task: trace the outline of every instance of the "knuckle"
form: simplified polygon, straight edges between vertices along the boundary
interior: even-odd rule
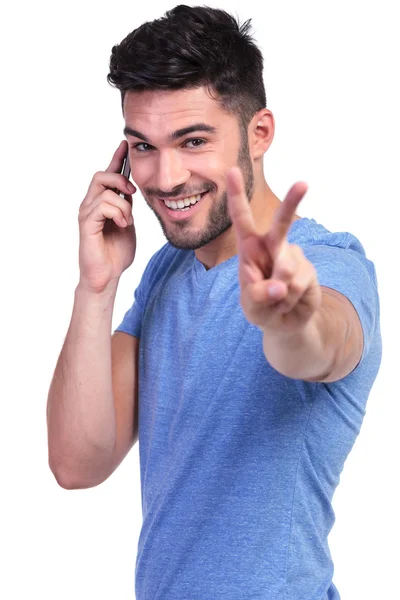
[[[293,264],[286,261],[282,261],[277,267],[277,270],[276,270],[278,277],[287,280],[292,278],[295,272],[295,268]]]
[[[93,181],[97,181],[96,182],[100,179],[101,179],[104,173],[103,171],[98,171],[94,174],[93,179]]]
[[[81,221],[85,219],[86,217],[87,212],[85,206],[81,205],[78,212],[78,221]]]
[[[291,307],[291,303],[286,299],[285,300],[281,300],[276,306],[276,310],[280,313],[286,313],[290,311]]]
[[[104,200],[102,200],[99,205],[99,207],[103,214],[106,210],[109,211],[114,211],[115,209],[115,207],[114,206],[110,206],[110,203]]]
[[[109,203],[115,205],[118,201],[119,196],[112,190],[111,189],[107,189],[102,192],[102,196],[104,200],[105,200]]]
[[[120,196],[119,193],[111,189],[108,189],[103,192],[102,196],[108,203],[114,205],[112,206],[118,207],[122,210],[125,210],[126,207],[129,208],[129,202]]]
[[[303,292],[304,288],[304,285],[302,281],[296,279],[292,281],[290,285],[290,290],[295,296],[299,296]]]
[[[301,262],[305,260],[304,252],[303,251],[301,247],[296,245],[293,245],[292,250],[294,256],[297,262]]]

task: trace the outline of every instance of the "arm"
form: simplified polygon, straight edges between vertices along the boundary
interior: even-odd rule
[[[115,469],[136,440],[137,366],[138,340],[117,331],[111,339],[111,325],[116,287],[101,294],[90,293],[77,286],[75,293],[75,301],[70,325],[54,374],[48,395],[47,414],[49,465],[59,484],[66,489],[94,487],[106,479]]]
[[[356,311],[350,301],[344,296],[333,289],[322,287],[322,299],[320,307],[306,324],[303,329],[295,333],[285,333],[281,331],[273,333],[266,331],[263,338],[263,350],[268,361],[277,371],[286,376],[307,381],[332,382],[341,379],[350,373],[358,364],[362,355],[363,343],[363,331]]]
[[[361,358],[364,344],[363,331],[357,312],[346,296],[328,287],[324,287],[319,283],[316,269],[311,261],[307,259],[302,248],[288,242],[288,233],[292,223],[296,218],[295,210],[308,188],[304,182],[299,182],[292,186],[284,200],[274,213],[268,232],[260,234],[257,230],[245,191],[243,176],[237,166],[228,170],[227,183],[228,209],[235,229],[239,254],[239,279],[241,290],[241,304],[244,313],[249,322],[259,327],[263,333],[263,348],[266,358],[277,371],[291,378],[322,382],[331,382],[343,378],[356,367]]]

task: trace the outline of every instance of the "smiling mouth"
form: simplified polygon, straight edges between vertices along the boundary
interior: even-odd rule
[[[201,200],[208,192],[207,191],[200,194],[189,196],[185,199],[185,206],[179,206],[178,203],[182,203],[182,200],[176,201],[172,199],[171,200],[167,199],[160,199],[168,209],[174,212],[181,212],[190,211],[190,209],[197,205]]]

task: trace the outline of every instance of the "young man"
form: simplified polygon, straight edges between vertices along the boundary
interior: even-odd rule
[[[49,462],[59,484],[69,489],[96,486],[110,476],[139,438],[143,518],[136,564],[136,596],[138,600],[339,599],[327,538],[334,521],[331,501],[346,459],[360,431],[368,396],[381,361],[378,294],[374,267],[358,240],[350,233],[332,233],[312,219],[298,217],[295,210],[308,188],[302,181],[293,185],[283,202],[274,195],[263,175],[263,157],[273,140],[275,119],[266,104],[262,75],[263,57],[248,34],[249,22],[240,27],[228,13],[205,7],[177,6],[163,18],[140,26],[112,50],[108,80],[121,91],[126,136],[105,172],[96,173],[80,208],[80,275],[70,327],[51,384],[48,405]],[[136,242],[131,203],[135,189],[120,172],[127,149],[133,179],[159,221],[168,242],[150,259],[121,325],[110,335],[113,306],[120,275],[134,261]]]

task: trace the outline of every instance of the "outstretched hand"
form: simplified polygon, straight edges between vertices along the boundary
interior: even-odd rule
[[[306,259],[300,246],[288,242],[287,236],[298,205],[307,191],[307,184],[298,181],[291,187],[284,200],[275,213],[269,231],[264,234],[257,233],[244,185],[243,176],[238,167],[232,167],[227,174],[227,187],[228,209],[236,234],[239,259],[239,279],[241,290],[241,305],[248,321],[269,333],[295,333],[303,328],[308,321],[321,305],[322,295],[314,266]]]

